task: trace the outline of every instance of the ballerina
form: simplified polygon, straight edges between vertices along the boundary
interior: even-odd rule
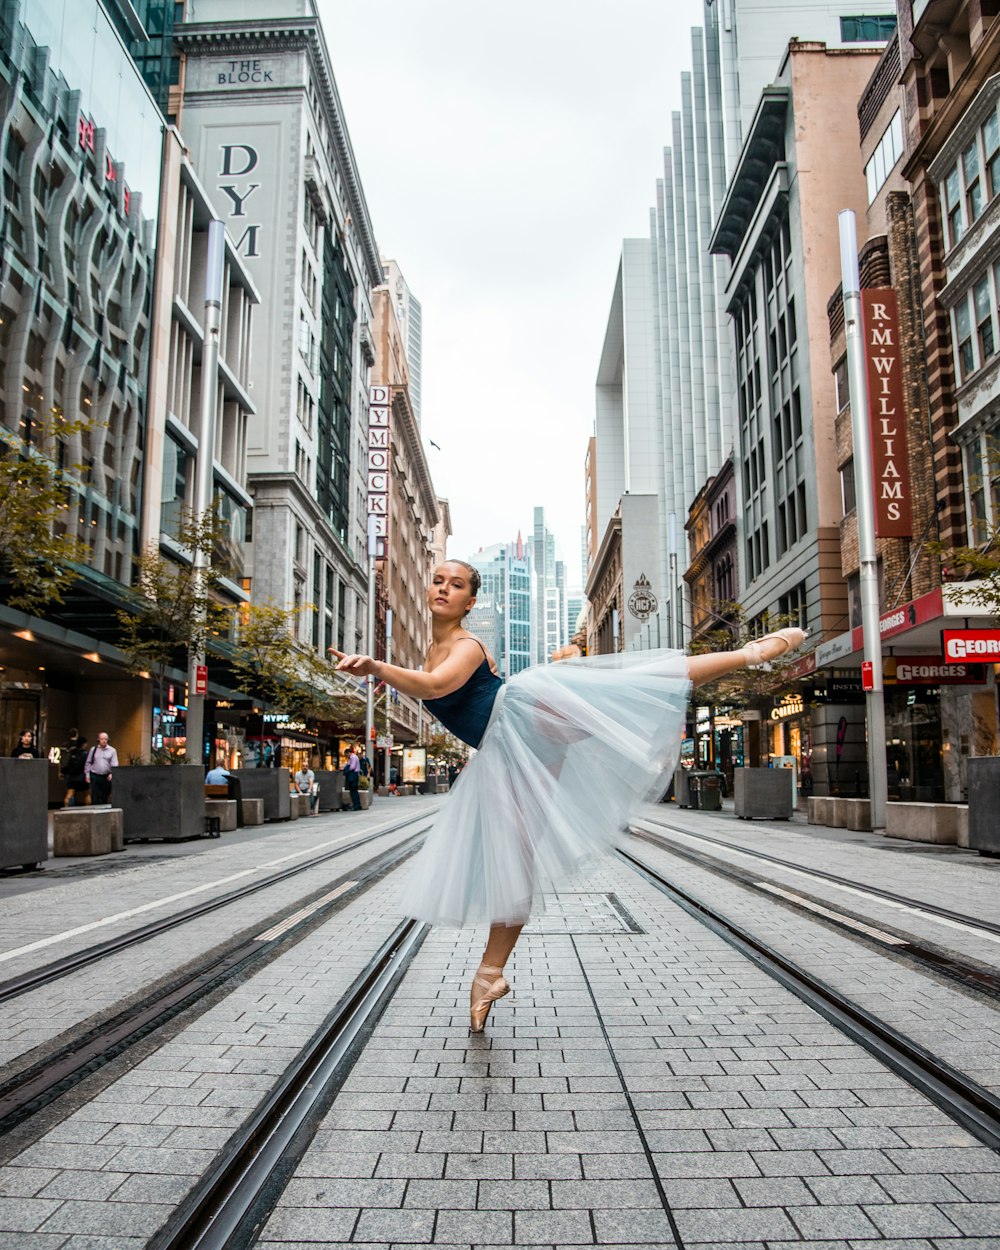
[[[503,971],[527,917],[543,908],[542,894],[611,850],[638,807],[677,763],[690,688],[732,672],[766,663],[803,644],[802,629],[786,628],[735,651],[689,656],[677,651],[659,650],[573,658],[528,668],[504,685],[484,644],[462,626],[480,587],[479,571],[463,561],[448,560],[435,569],[428,594],[433,637],[422,672],[330,648],[339,670],[376,679],[420,700],[451,733],[478,750],[416,858],[404,905],[407,913],[426,922],[456,927],[489,924],[489,937],[470,991],[470,1030],[481,1033],[493,1002],[511,991]]]

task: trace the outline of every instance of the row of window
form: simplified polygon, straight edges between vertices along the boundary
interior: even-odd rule
[[[1000,262],[996,262],[990,271],[980,277],[952,308],[952,324],[956,363],[959,382],[966,381],[972,373],[985,365],[995,353],[998,342],[998,298],[1000,294]]]
[[[962,153],[955,165],[947,173],[939,186],[947,246],[954,247],[980,216],[985,206],[1000,190],[1000,121],[995,107]]]
[[[904,153],[903,127],[901,111],[897,109],[889,125],[884,133],[865,167],[868,204],[873,202],[895,166]]]

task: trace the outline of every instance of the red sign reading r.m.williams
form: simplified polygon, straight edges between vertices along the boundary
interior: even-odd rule
[[[901,351],[896,293],[891,287],[861,290],[862,322],[869,394],[869,423],[872,454],[875,530],[877,536],[912,537],[910,482]]]

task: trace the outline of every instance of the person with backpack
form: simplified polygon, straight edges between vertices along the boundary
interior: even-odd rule
[[[76,735],[64,750],[60,771],[67,787],[64,803],[64,807],[88,805],[90,793],[90,785],[86,772],[86,765],[88,753],[86,736]]]

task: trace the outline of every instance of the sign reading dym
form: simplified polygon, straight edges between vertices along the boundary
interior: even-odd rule
[[[973,661],[982,663],[987,662],[1000,663],[1000,629],[958,629],[942,631],[944,655],[949,662]]]
[[[864,346],[869,393],[869,408],[874,496],[875,532],[878,537],[912,537],[910,486],[902,365],[896,293],[893,288],[874,288],[861,291]]]

